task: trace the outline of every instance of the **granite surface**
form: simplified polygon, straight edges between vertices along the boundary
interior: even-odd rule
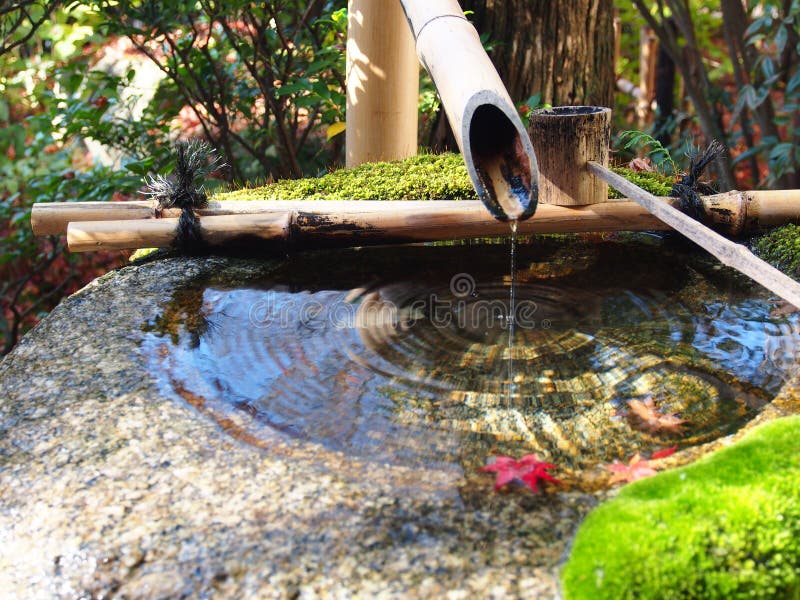
[[[291,598],[338,597],[556,597],[556,570],[577,524],[598,500],[580,492],[533,495],[525,489],[494,495],[484,474],[481,487],[469,483],[477,476],[456,471],[426,472],[386,464],[379,469],[355,457],[279,435],[257,445],[242,441],[187,403],[164,397],[142,354],[142,324],[157,318],[174,290],[212,272],[231,275],[267,271],[270,263],[229,258],[171,259],[126,268],[101,278],[59,305],[0,365],[0,594],[23,598]]]

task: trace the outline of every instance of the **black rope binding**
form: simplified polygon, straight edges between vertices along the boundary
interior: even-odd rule
[[[707,195],[717,193],[710,185],[699,181],[700,176],[708,165],[725,152],[725,148],[718,140],[713,140],[702,154],[693,156],[691,160],[689,172],[682,177],[680,181],[675,183],[669,196],[680,199],[680,210],[697,220],[703,220],[706,216],[704,204],[699,194]]]
[[[178,142],[176,149],[177,158],[174,173],[169,176],[158,175],[149,179],[144,192],[156,201],[156,216],[160,217],[165,208],[180,208],[181,212],[176,229],[173,247],[185,254],[198,254],[205,250],[206,246],[202,236],[199,217],[195,211],[207,206],[208,200],[205,190],[200,181],[214,170],[222,166],[218,157],[210,146],[204,142]]]

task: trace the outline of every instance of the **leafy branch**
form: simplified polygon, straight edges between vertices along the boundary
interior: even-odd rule
[[[668,174],[678,175],[678,168],[668,149],[663,146],[661,142],[654,138],[649,133],[633,130],[620,132],[620,139],[623,141],[627,140],[623,148],[637,151],[643,148],[649,148],[645,155],[651,158],[659,170]]]

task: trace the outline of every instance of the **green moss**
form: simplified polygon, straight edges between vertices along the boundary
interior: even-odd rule
[[[687,467],[670,471],[624,487],[617,497],[592,512],[580,528],[562,576],[566,599],[634,598],[800,598],[800,424],[800,417],[789,417],[760,426],[737,443]]]
[[[627,179],[638,186],[656,196],[669,196],[674,182],[673,178],[654,172],[641,172],[625,167],[612,167],[613,171]],[[621,198],[623,196],[613,188],[609,188],[609,198]]]
[[[353,169],[343,169],[332,172],[321,177],[296,180],[282,180],[262,187],[218,194],[214,196],[214,200],[320,199],[341,200],[373,199],[384,200],[473,199],[477,198],[461,156],[456,154],[422,154],[402,161],[374,163],[365,164]]]
[[[769,231],[760,237],[755,239],[752,245],[754,252],[763,259],[795,278],[800,278],[800,225],[788,224]]]
[[[341,200],[375,199],[384,200],[477,199],[461,155],[446,153],[437,155],[423,154],[401,161],[365,164],[353,169],[343,169],[331,172],[321,177],[295,180],[283,180],[260,187],[215,194],[213,200],[265,200],[318,199]],[[613,168],[617,172],[655,195],[668,196],[672,185],[670,178],[656,173],[637,172],[626,168]],[[621,197],[614,190],[609,189],[610,197]]]

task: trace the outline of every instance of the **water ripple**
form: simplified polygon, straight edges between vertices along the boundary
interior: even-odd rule
[[[186,306],[172,304],[143,344],[168,389],[215,416],[244,411],[248,416],[247,435],[256,438],[269,430],[375,461],[422,466],[453,464],[472,469],[492,453],[535,453],[576,470],[669,445],[697,444],[731,432],[755,415],[786,379],[795,375],[800,326],[796,316],[771,318],[769,302],[730,278],[716,277],[713,283],[686,266],[692,257],[662,254],[657,247],[608,244],[571,246],[544,245],[520,248],[513,344],[509,344],[509,279],[501,267],[508,254],[503,247],[410,249],[403,261],[386,250],[319,254],[297,259],[265,281],[245,282],[238,288],[208,284]],[[663,414],[675,414],[685,421],[679,430],[653,430],[638,421],[629,403],[649,401]]]

